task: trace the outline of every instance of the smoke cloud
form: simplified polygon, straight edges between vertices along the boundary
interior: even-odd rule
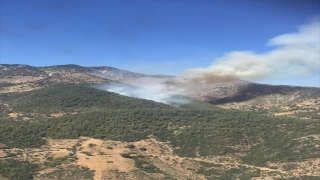
[[[310,23],[306,25],[300,26],[297,32],[278,36],[270,39],[267,45],[275,48],[271,51],[259,54],[249,51],[233,51],[226,53],[223,57],[217,58],[209,68],[198,68],[187,70],[179,76],[186,80],[189,82],[197,84],[207,84],[219,82],[226,82],[241,79],[255,81],[267,78],[282,78],[296,76],[309,76],[319,74],[320,45],[320,19],[318,16]]]
[[[101,89],[127,96],[144,99],[150,100],[175,106],[178,106],[189,103],[190,101],[184,97],[182,97],[178,91],[174,91],[173,89],[169,91],[167,85],[161,82],[154,82],[156,83],[146,84],[142,85],[139,87],[123,84],[119,84],[105,85],[97,88]]]
[[[187,70],[179,76],[175,78],[169,78],[164,81],[156,81],[149,83],[140,84],[139,88],[125,85],[109,85],[104,87],[104,89],[113,92],[128,96],[151,100],[172,105],[179,105],[188,103],[188,100],[181,98],[177,98],[176,94],[188,95],[199,92],[203,87],[217,83],[222,83],[240,80],[244,80],[255,81],[268,78],[282,78],[298,76],[310,76],[318,74],[320,70],[319,66],[320,54],[320,16],[307,25],[300,26],[297,32],[277,36],[269,40],[267,45],[275,48],[271,51],[263,53],[256,53],[249,51],[233,51],[226,53],[223,57],[217,58],[211,66],[207,68],[198,68]]]

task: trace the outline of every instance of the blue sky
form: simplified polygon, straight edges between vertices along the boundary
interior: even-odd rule
[[[296,32],[300,25],[307,24],[320,14],[320,5],[318,0],[53,0],[1,0],[1,55],[0,64],[26,64],[34,66],[45,66],[63,64],[76,64],[84,66],[111,66],[123,69],[149,74],[163,74],[178,75],[191,68],[205,68],[210,66],[219,58],[232,51],[250,51],[256,53],[264,53],[270,51],[275,47],[266,45],[270,39],[280,35]],[[309,76],[262,79],[255,82],[278,84],[287,84],[307,86],[320,86],[319,73],[309,75]]]

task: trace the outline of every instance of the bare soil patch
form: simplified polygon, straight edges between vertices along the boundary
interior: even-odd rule
[[[54,168],[48,168],[38,173],[43,174],[47,174],[59,169],[62,169],[70,165],[76,165],[85,167],[95,171],[94,176],[94,180],[113,179],[132,179],[136,180],[145,179],[161,179],[165,176],[176,179],[207,179],[203,174],[198,174],[198,170],[204,167],[201,163],[208,163],[213,164],[216,170],[222,172],[235,168],[240,168],[244,167],[250,169],[261,171],[261,177],[254,179],[270,179],[278,177],[280,175],[286,178],[297,178],[303,175],[314,176],[320,176],[320,159],[310,159],[303,162],[281,163],[270,163],[263,167],[255,166],[242,163],[238,158],[229,156],[195,157],[197,158],[180,157],[173,153],[173,149],[168,142],[161,142],[151,136],[147,139],[129,143],[127,142],[96,139],[87,137],[82,137],[78,139],[46,139],[47,143],[40,148],[10,149],[4,149],[0,150],[0,158],[7,158],[7,154],[15,155],[10,157],[20,160],[27,160],[33,163],[43,163],[49,157],[57,158],[67,156],[71,153],[75,153],[77,159],[69,164],[63,164]],[[135,157],[140,157],[146,162],[156,167],[159,171],[155,173],[151,173],[137,167]],[[318,135],[314,135],[313,138],[319,139]],[[126,153],[128,157],[123,156]]]
[[[1,150],[0,151],[0,158],[3,158],[7,156],[7,153],[5,151]]]
[[[33,82],[38,81],[42,79],[43,79],[43,77],[39,77],[27,76],[12,76],[14,77],[10,77],[2,78],[0,79],[0,83],[12,83],[16,84],[20,83]]]
[[[18,116],[22,116],[22,114],[20,113],[12,112],[14,113],[9,113],[8,116],[12,118],[17,118]]]

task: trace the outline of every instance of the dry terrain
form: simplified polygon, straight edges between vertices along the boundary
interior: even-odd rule
[[[222,173],[235,169],[248,169],[252,172],[259,172],[259,176],[251,180],[270,180],[278,178],[293,178],[298,179],[302,176],[320,177],[320,158],[310,159],[300,162],[287,162],[269,163],[263,167],[246,164],[233,155],[205,157],[199,156],[193,158],[189,157],[180,157],[174,153],[174,148],[170,146],[169,142],[161,142],[151,135],[148,139],[132,142],[126,142],[106,140],[83,137],[76,139],[54,139],[46,138],[46,144],[40,148],[20,148],[7,149],[4,144],[0,144],[0,159],[8,159],[25,160],[37,164],[48,164],[35,177],[39,180],[49,180],[74,176],[75,180],[90,179],[87,175],[78,172],[92,170],[95,180],[116,179],[130,180],[167,179],[198,179],[208,179],[202,172],[211,171]],[[252,83],[243,81],[231,82],[198,87],[198,91],[187,95],[193,98],[214,104],[222,108],[264,112],[277,116],[288,116],[297,117],[304,120],[320,120],[320,97],[315,92],[320,90],[309,89],[305,90],[288,87],[283,87],[280,92],[273,86],[263,92],[258,91],[243,92],[242,89],[246,90]],[[64,67],[55,66],[51,67],[36,68],[23,65],[10,66],[0,65],[0,93],[5,94],[30,91],[60,83],[86,83],[91,84],[118,81],[138,86],[155,81],[162,82],[167,78],[173,78],[168,76],[149,76],[115,69],[109,67],[91,68],[94,72],[87,72],[78,66]],[[7,115],[14,120],[33,120],[18,112],[11,112]],[[316,141],[315,147],[320,148],[320,135],[315,135],[297,139],[302,142],[312,138]],[[57,112],[48,115],[53,118],[69,114],[64,112]],[[44,117],[44,114],[31,114],[35,117]],[[0,180],[7,180],[5,177],[0,176]],[[6,106],[0,100],[0,105]],[[180,134],[177,129],[176,135]],[[79,177],[73,174],[80,174]],[[270,86],[262,86],[267,88]]]
[[[209,163],[213,169],[222,172],[235,168],[247,168],[253,171],[260,170],[260,177],[253,178],[256,180],[261,179],[272,179],[280,177],[287,178],[298,178],[303,175],[313,176],[315,177],[320,176],[320,159],[311,159],[302,162],[282,163],[270,163],[264,167],[255,166],[241,163],[241,161],[231,156],[198,157],[194,158],[180,157],[173,153],[173,149],[168,143],[160,142],[153,137],[143,140],[130,143],[126,142],[95,139],[87,137],[82,137],[78,139],[46,139],[48,143],[40,148],[12,149],[4,149],[0,151],[0,158],[12,158],[20,160],[26,160],[35,163],[44,163],[49,157],[58,158],[69,156],[74,153],[75,159],[72,161],[67,161],[55,167],[45,169],[39,172],[35,179],[46,179],[46,175],[62,169],[67,169],[74,165],[87,168],[94,171],[94,180],[115,179],[130,179],[134,180],[147,179],[161,179],[165,178],[184,179],[207,179],[204,175],[197,173],[202,168],[208,168],[203,163]],[[136,162],[139,158],[143,160],[142,168],[137,166]],[[149,171],[143,167],[155,167],[156,171]]]

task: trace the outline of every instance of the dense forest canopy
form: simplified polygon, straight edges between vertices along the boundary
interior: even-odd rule
[[[303,121],[294,118],[269,116],[255,112],[222,109],[199,101],[194,101],[190,104],[182,107],[175,107],[147,100],[132,98],[96,89],[86,85],[60,85],[23,93],[1,95],[2,100],[7,106],[0,106],[6,112],[16,112],[28,115],[31,120],[16,120],[3,116],[0,120],[0,143],[5,144],[5,148],[31,148],[40,147],[45,144],[45,138],[55,138],[59,139],[76,138],[83,136],[104,139],[131,142],[147,138],[151,135],[162,141],[170,142],[171,146],[175,147],[175,153],[180,156],[187,157],[225,155],[232,155],[243,154],[237,157],[247,164],[262,166],[269,162],[292,162],[312,158],[319,158],[318,148],[314,145],[316,141],[311,138],[307,141],[299,141],[299,137],[304,137],[320,133],[320,121]],[[63,116],[53,118],[49,113],[64,112]],[[7,163],[0,161],[0,166],[19,163],[14,160]],[[32,173],[37,167],[32,168]],[[25,167],[22,162],[21,167]]]

